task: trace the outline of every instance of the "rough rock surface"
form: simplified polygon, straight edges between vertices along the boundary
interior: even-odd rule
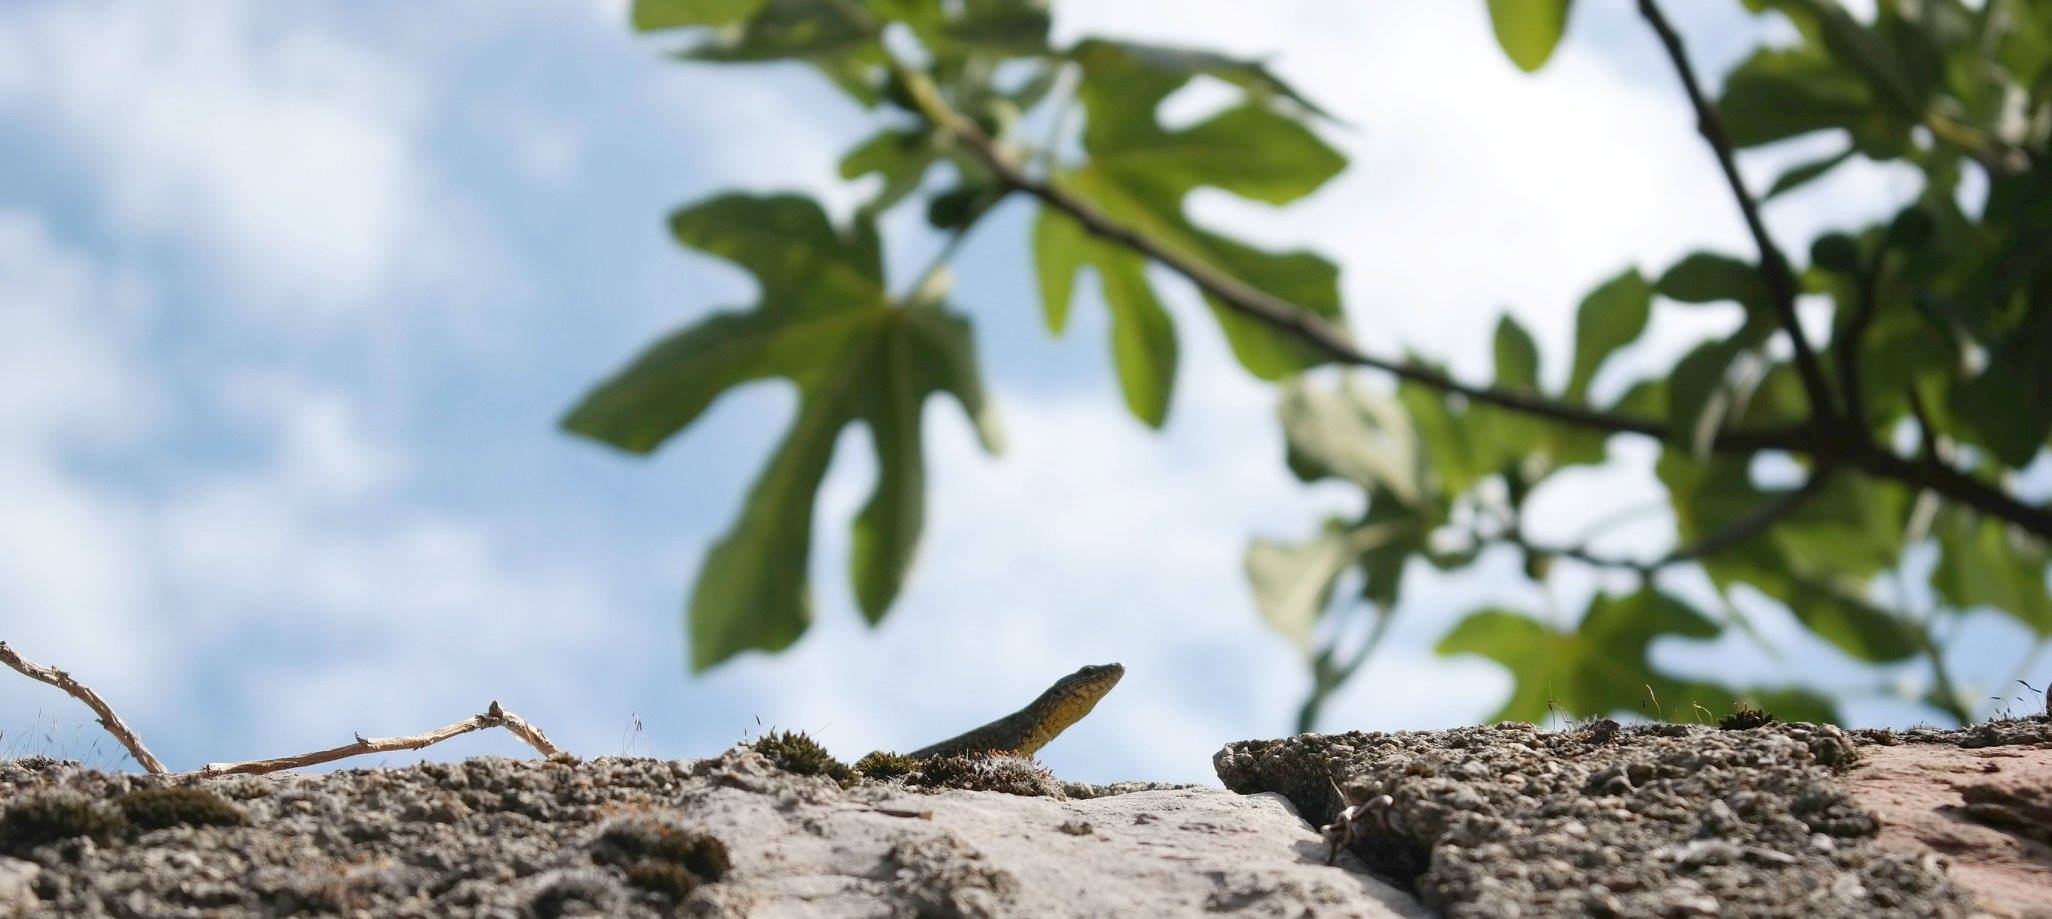
[[[1412,886],[1426,903],[1454,916],[1607,915],[1966,916],[1977,911],[1972,895],[1950,878],[1935,853],[1877,844],[1878,821],[1851,800],[1839,776],[1859,757],[1853,737],[1835,727],[1799,724],[1732,730],[1684,725],[1622,726],[1607,720],[1557,733],[1515,723],[1438,732],[1351,733],[1232,744],[1214,758],[1219,776],[1234,791],[1282,793],[1313,821],[1330,822],[1352,804],[1348,847],[1377,871]]]
[[[1997,915],[2052,919],[2052,721],[2041,717],[1980,725],[1961,731],[1858,732],[1864,742],[1859,763],[1844,777],[1853,800],[1882,822],[1881,844],[1913,851],[1933,850],[1946,858],[1953,878],[1979,895],[1984,906]]]
[[[522,761],[492,758],[400,768],[191,782],[230,801],[248,826],[185,826],[67,839],[0,856],[0,915],[175,916],[316,913],[380,916],[470,915],[1093,916],[1217,913],[1251,915],[1424,916],[1419,903],[1349,862],[1329,868],[1324,844],[1279,795],[1242,796],[1215,788],[1141,790],[1082,799],[949,789],[923,790],[877,781],[852,784],[782,772],[756,752],[738,749],[716,759],[688,762],[629,759]],[[106,808],[117,794],[165,782],[34,759],[0,762],[0,808],[49,794]],[[664,826],[722,840],[731,869],[646,863]]]

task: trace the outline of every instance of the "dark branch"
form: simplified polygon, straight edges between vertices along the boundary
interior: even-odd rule
[[[1845,403],[1849,425],[1864,438],[1870,432],[1861,385],[1860,345],[1878,312],[1878,289],[1885,256],[1879,256],[1869,265],[1862,266],[1857,281],[1857,297],[1853,313],[1837,334],[1838,340],[1834,342],[1841,387]]]
[[[1670,443],[1679,442],[1678,435],[1662,422],[1550,400],[1534,394],[1465,384],[1438,370],[1408,362],[1375,357],[1360,350],[1343,331],[1315,313],[1253,287],[1114,220],[1086,200],[1058,186],[1030,176],[1004,148],[946,102],[926,75],[903,65],[893,65],[923,116],[966,146],[1001,181],[1077,221],[1086,231],[1158,262],[1185,277],[1222,306],[1287,334],[1334,362],[1380,370],[1398,378],[1480,403],[1595,431],[1639,435]],[[2052,512],[2022,502],[1942,463],[1912,463],[1860,441],[1848,448],[1828,431],[1806,426],[1721,432],[1710,446],[1717,451],[1744,455],[1772,449],[1808,456],[1931,490],[2021,527],[2042,539],[2052,540]],[[1760,239],[1772,262],[1787,268],[1762,232]],[[1815,356],[1804,346],[1811,370],[1816,371]],[[1791,323],[1790,328],[1799,344],[1804,341]]]
[[[1932,459],[1906,459],[1878,449],[1867,449],[1850,457],[1848,462],[1872,474],[1918,488],[1930,490],[1992,517],[2012,523],[2042,539],[2052,540],[2052,510],[2022,502],[1993,485],[1951,466]]]
[[[1759,250],[1761,271],[1778,318],[1791,342],[1795,364],[1802,381],[1815,419],[1835,424],[1835,410],[1829,386],[1817,357],[1799,323],[1796,308],[1798,288],[1792,269],[1766,228],[1757,201],[1747,188],[1737,169],[1733,144],[1714,105],[1710,102],[1697,79],[1681,38],[1653,0],[1638,0],[1640,13],[1657,33],[1678,74],[1697,117],[1698,131],[1712,148],[1724,176]]]
[[[1509,535],[1508,540],[1532,553],[1570,558],[1595,567],[1636,571],[1643,575],[1649,575],[1664,568],[1704,559],[1734,547],[1760,534],[1798,509],[1822,489],[1833,473],[1832,467],[1820,467],[1798,488],[1785,492],[1749,511],[1746,515],[1727,526],[1653,560],[1630,559],[1594,553],[1584,545],[1556,547],[1533,543],[1516,533]]]
[[[943,100],[931,82],[921,74],[905,69],[900,76],[924,116],[965,144],[1003,182],[1077,221],[1088,232],[1163,264],[1230,309],[1291,335],[1327,360],[1384,371],[1399,378],[1486,404],[1607,433],[1632,433],[1664,440],[1670,433],[1665,423],[1557,401],[1526,392],[1467,384],[1431,367],[1373,356],[1361,350],[1344,331],[1317,314],[1268,293],[1171,248],[1144,233],[1119,223],[1088,201],[1056,185],[1030,176],[1011,154]],[[1718,447],[1738,451],[1765,449],[1803,449],[1797,431],[1733,432],[1719,436]]]

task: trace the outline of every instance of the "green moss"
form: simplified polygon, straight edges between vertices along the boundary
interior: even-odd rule
[[[1776,723],[1778,719],[1770,713],[1746,704],[1742,703],[1730,713],[1719,719],[1717,726],[1725,730],[1740,730],[1764,727]]]
[[[113,802],[132,827],[139,831],[157,830],[176,826],[221,827],[247,826],[250,822],[239,808],[207,789],[188,787],[157,787],[137,790],[117,797]]]
[[[1047,769],[1031,758],[1004,754],[970,754],[930,758],[920,762],[918,772],[908,777],[907,784],[914,786],[998,792],[1024,796],[1063,797],[1061,786]]]
[[[768,758],[774,765],[785,771],[801,775],[829,777],[844,785],[852,784],[856,779],[855,771],[845,764],[837,760],[823,747],[802,732],[773,731],[748,745],[753,749]]]
[[[8,805],[0,815],[0,854],[21,856],[36,848],[74,838],[85,837],[103,843],[113,840],[126,830],[126,820],[122,813],[78,794],[67,792],[51,792],[28,796]]]
[[[680,865],[654,861],[632,863],[623,868],[628,883],[636,887],[666,896],[673,900],[681,900],[703,883],[701,879]]]
[[[726,844],[708,833],[686,827],[671,819],[647,815],[619,818],[606,825],[591,845],[593,860],[620,868],[632,885],[680,899],[702,884],[717,882],[732,868]]]
[[[918,770],[919,761],[911,757],[886,751],[873,751],[857,761],[853,768],[855,772],[864,777],[874,780],[883,781],[904,777]]]

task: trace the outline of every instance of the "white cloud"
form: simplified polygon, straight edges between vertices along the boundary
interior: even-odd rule
[[[477,239],[477,227],[444,216],[462,206],[438,179],[422,147],[435,104],[419,76],[362,44],[346,42],[242,0],[207,0],[173,6],[144,3],[21,5],[0,14],[10,54],[25,64],[0,74],[0,111],[49,123],[64,141],[96,166],[106,208],[129,233],[201,251],[224,286],[236,289],[255,314],[285,319],[376,311],[390,302],[393,284],[413,279],[446,280],[437,263],[489,256],[490,241]]]
[[[153,311],[130,283],[50,237],[38,220],[0,213],[0,507],[0,635],[29,657],[72,670],[101,691],[164,752],[212,735],[204,724],[222,725],[236,749],[207,751],[208,756],[265,755],[326,744],[352,730],[400,734],[453,720],[496,698],[578,735],[587,714],[615,709],[632,620],[613,605],[594,572],[574,561],[524,559],[479,521],[408,502],[412,457],[367,417],[353,395],[276,367],[220,366],[196,401],[176,403],[148,348]],[[238,426],[257,447],[253,456],[184,467],[161,461],[180,426],[200,417]],[[19,732],[37,711],[67,725],[82,713],[54,691],[27,689],[0,691],[0,731]],[[94,471],[79,458],[150,465],[152,486]]]
[[[4,638],[34,658],[33,648],[93,656],[121,675],[109,681],[128,688],[145,684],[154,670],[143,637],[150,584],[138,574],[150,549],[139,533],[140,509],[121,492],[79,487],[69,459],[135,441],[158,421],[159,401],[129,350],[142,333],[148,307],[128,284],[98,278],[84,258],[52,239],[40,221],[10,211],[0,214],[0,508],[0,610],[4,610]],[[9,692],[10,700],[31,694]]]

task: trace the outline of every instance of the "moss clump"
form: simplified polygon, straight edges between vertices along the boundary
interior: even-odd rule
[[[0,854],[21,856],[36,848],[74,838],[85,837],[104,844],[126,831],[126,821],[122,813],[78,794],[66,792],[51,792],[28,796],[9,805],[0,814]]]
[[[147,831],[179,826],[208,827],[236,827],[249,825],[249,821],[241,810],[218,795],[205,789],[189,787],[158,787],[137,790],[118,796],[113,802],[136,831]]]
[[[920,762],[918,772],[908,777],[907,784],[917,787],[950,788],[1004,793],[1025,796],[1066,797],[1059,783],[1047,769],[1031,758],[1005,754],[971,754],[931,758]]]
[[[883,751],[873,751],[857,761],[853,767],[854,771],[863,777],[879,781],[884,781],[904,777],[918,770],[919,761],[909,756]]]
[[[837,760],[818,743],[802,732],[773,731],[748,745],[767,758],[781,770],[801,775],[829,777],[843,785],[853,784],[857,777],[855,771],[846,764]]]
[[[719,881],[732,867],[726,844],[710,834],[686,827],[671,819],[645,815],[620,818],[607,824],[591,844],[593,860],[620,868],[632,885],[675,898],[681,898],[700,885]]]
[[[667,897],[673,900],[682,900],[705,881],[681,866],[665,862],[645,861],[627,865],[622,869],[629,884]]]
[[[1747,704],[1742,703],[1730,713],[1719,719],[1717,726],[1724,730],[1743,730],[1764,727],[1777,723],[1777,718],[1770,713]]]

